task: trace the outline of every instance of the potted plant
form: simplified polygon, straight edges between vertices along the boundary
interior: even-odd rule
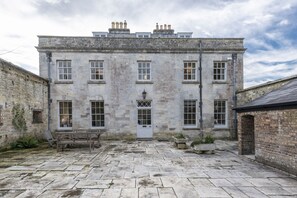
[[[204,153],[210,151],[213,155],[214,153],[214,149],[215,151],[216,147],[214,143],[215,140],[212,135],[208,135],[203,138],[199,138],[201,137],[194,139],[194,140],[191,144],[191,148],[192,146],[193,150],[199,153]]]
[[[176,147],[180,149],[184,149],[188,147],[186,145],[187,139],[182,133],[179,133],[174,136],[173,137]]]

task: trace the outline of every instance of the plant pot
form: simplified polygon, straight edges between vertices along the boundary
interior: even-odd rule
[[[194,151],[197,151],[199,153],[209,152],[210,151],[213,155],[215,148],[216,150],[216,145],[213,143],[209,144],[202,144],[194,145]]]
[[[175,145],[178,149],[186,149],[187,148],[186,141],[187,143],[187,139],[185,138],[179,138],[173,137]]]

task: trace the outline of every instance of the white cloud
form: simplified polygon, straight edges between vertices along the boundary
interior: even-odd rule
[[[190,0],[186,1],[180,0],[153,0],[149,1],[139,0],[90,0],[86,1],[72,0],[0,0],[0,22],[2,26],[0,33],[0,54],[15,49],[14,51],[0,56],[33,72],[38,74],[38,53],[34,46],[38,44],[37,35],[91,36],[91,31],[107,31],[112,21],[122,21],[126,19],[131,32],[142,31],[153,31],[156,21],[160,24],[171,24],[176,31],[193,31],[195,37],[245,37],[245,45],[248,49],[245,55],[245,75],[246,87],[254,83],[264,82],[272,79],[271,74],[278,77],[292,74],[297,71],[285,61],[296,59],[297,50],[292,41],[284,36],[284,32],[289,30],[284,28],[290,28],[291,21],[295,21],[294,15],[290,15],[296,8],[297,0],[267,0],[263,1],[255,0],[238,1],[234,0],[216,0],[202,1]],[[283,63],[275,65],[275,62]]]

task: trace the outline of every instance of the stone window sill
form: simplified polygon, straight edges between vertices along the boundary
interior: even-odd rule
[[[88,84],[106,84],[106,82],[104,81],[94,81],[90,80],[89,79]]]
[[[136,84],[153,84],[153,81],[136,81]]]
[[[200,128],[196,127],[184,127],[181,129],[186,130],[200,130]]]
[[[182,81],[182,84],[200,84],[200,81]]]
[[[54,84],[73,84],[73,81],[54,81]]]
[[[227,81],[213,81],[212,84],[227,84]]]
[[[221,126],[223,127],[214,127],[213,130],[215,131],[228,130],[230,129],[227,127]]]

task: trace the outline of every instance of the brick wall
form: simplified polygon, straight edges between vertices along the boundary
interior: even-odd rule
[[[238,116],[239,125],[238,126],[239,148],[239,153],[244,154],[246,150],[245,149],[248,145],[245,141],[245,130],[251,127],[251,122],[245,120],[247,115],[254,116],[255,149],[256,160],[261,162],[284,170],[297,175],[297,109],[287,109],[283,110],[281,109],[279,110],[273,110],[263,111],[249,112],[239,113]]]
[[[24,116],[26,123],[27,129],[26,134],[31,134],[36,136],[43,137],[43,133],[47,128],[47,81],[40,77],[17,66],[2,59],[0,59],[0,147],[6,146],[13,141],[23,134],[18,130],[14,127],[12,123],[13,115],[12,111],[13,107],[19,104],[24,110]],[[33,112],[37,119],[33,120]]]

